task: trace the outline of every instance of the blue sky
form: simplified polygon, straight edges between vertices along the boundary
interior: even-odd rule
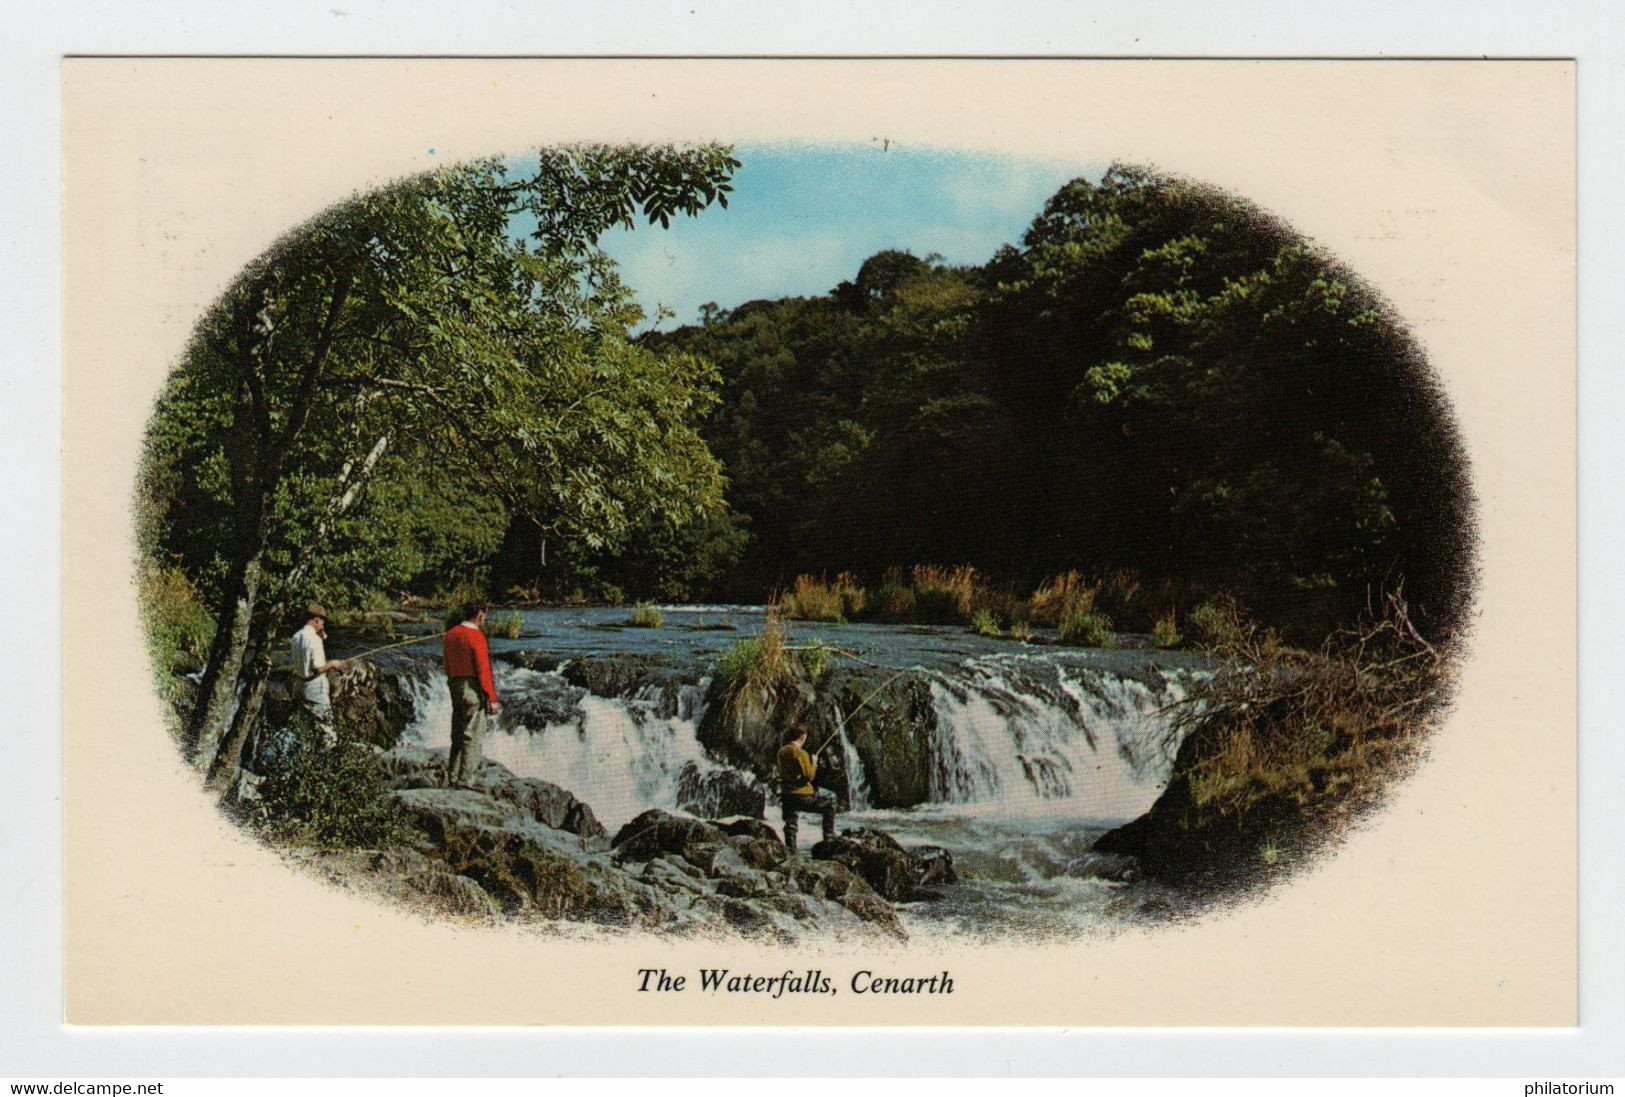
[[[1083,174],[1097,179],[1105,164],[1021,159],[879,144],[816,147],[740,146],[735,155],[742,161],[727,210],[714,206],[695,218],[680,218],[667,229],[642,224],[635,230],[610,232],[601,240],[652,322],[657,303],[673,308],[677,317],[658,326],[665,328],[696,321],[700,304],[712,301],[727,309],[752,299],[820,295],[855,275],[864,258],[891,247],[921,256],[936,252],[952,263],[983,263],[1004,243],[1014,243],[1060,184]]]

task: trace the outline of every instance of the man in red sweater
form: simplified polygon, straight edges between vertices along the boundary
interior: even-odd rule
[[[465,605],[461,611],[462,622],[446,632],[443,639],[444,664],[452,699],[452,732],[446,784],[465,788],[481,766],[483,742],[487,714],[495,715],[500,709],[491,669],[488,645],[481,627],[486,619],[487,607],[478,602]]]

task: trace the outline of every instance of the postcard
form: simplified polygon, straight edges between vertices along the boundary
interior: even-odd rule
[[[65,62],[64,798],[66,1020],[91,1025],[1569,1026],[1577,1023],[1574,65],[1562,62],[163,58],[77,58]]]

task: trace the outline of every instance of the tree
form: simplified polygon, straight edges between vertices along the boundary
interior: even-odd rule
[[[596,241],[612,225],[632,225],[639,213],[659,224],[725,201],[736,161],[725,147],[589,147],[541,149],[532,166],[489,160],[437,171],[344,203],[286,238],[249,267],[204,319],[161,405],[150,439],[150,465],[174,470],[188,450],[200,457],[191,501],[205,500],[180,522],[212,545],[219,622],[186,738],[194,758],[218,789],[234,779],[238,753],[264,697],[271,631],[306,588],[326,546],[379,477],[431,488],[424,497],[454,505],[473,490],[543,528],[591,544],[606,543],[653,510],[678,527],[716,510],[720,496],[720,472],[692,425],[714,374],[703,361],[685,354],[657,355],[628,341],[629,328],[641,317]]]

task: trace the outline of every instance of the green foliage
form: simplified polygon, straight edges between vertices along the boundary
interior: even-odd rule
[[[761,635],[739,639],[719,660],[718,676],[722,689],[722,702],[729,713],[736,716],[747,704],[761,702],[794,678],[794,673],[786,647],[786,632],[782,621],[776,613],[768,613]]]
[[[1171,609],[1154,620],[1152,631],[1152,645],[1158,648],[1172,648],[1178,646],[1182,640],[1182,636],[1178,631],[1175,611]]]
[[[482,625],[482,630],[487,637],[514,639],[520,638],[523,626],[523,616],[518,610],[490,611]]]
[[[200,666],[215,632],[215,621],[202,602],[196,587],[178,567],[157,564],[146,569],[139,576],[138,601],[147,632],[153,666],[162,681],[166,683],[171,672],[185,656]]]
[[[1112,630],[1112,618],[1099,611],[1070,610],[1063,614],[1058,626],[1058,640],[1062,644],[1100,648],[1110,648],[1118,646]]]
[[[797,652],[804,672],[809,681],[816,682],[824,676],[830,664],[833,654],[832,649],[822,641],[814,640]]]
[[[979,636],[994,638],[1003,634],[992,612],[986,608],[976,610],[973,614],[968,630]]]
[[[342,740],[337,747],[323,748],[317,730],[303,717],[280,736],[284,748],[266,764],[264,779],[258,788],[263,815],[262,829],[269,839],[282,843],[321,848],[379,848],[400,840],[407,832],[405,814],[396,801],[390,798],[371,751],[356,741]]]
[[[1428,622],[1446,628],[1459,605],[1471,529],[1463,452],[1443,399],[1415,344],[1376,297],[1322,253],[1238,198],[1149,172],[1116,166],[1098,180],[1077,179],[1057,190],[1021,240],[978,269],[953,268],[897,250],[878,253],[826,297],[750,302],[730,311],[709,309],[704,324],[648,337],[649,346],[682,348],[718,363],[724,401],[704,431],[729,472],[729,507],[749,521],[751,539],[734,572],[738,592],[754,598],[795,575],[847,569],[871,577],[904,560],[954,559],[1023,583],[1087,568],[1101,610],[1135,631],[1154,628],[1165,586],[1236,591],[1264,619],[1314,636],[1359,614],[1368,588],[1403,573]],[[981,603],[955,608],[956,593],[903,580],[870,591],[874,619],[965,621]],[[1083,613],[1076,593],[1036,606],[1040,626]],[[1125,568],[1145,579],[1142,590],[1112,582]]]
[[[435,588],[477,574],[513,517],[595,549],[621,544],[637,524],[656,521],[675,531],[721,513],[721,471],[696,431],[717,377],[710,364],[682,352],[657,354],[629,340],[640,313],[596,241],[607,228],[632,225],[640,213],[658,225],[724,200],[735,159],[722,147],[576,146],[541,150],[532,163],[484,160],[442,169],[354,199],[323,214],[255,261],[209,312],[161,399],[148,434],[146,483],[152,490],[152,546],[176,555],[213,604],[232,602],[225,585],[246,559],[264,557],[258,603],[297,601],[313,590],[350,605],[383,587]]]
[[[1188,626],[1196,643],[1205,648],[1222,651],[1233,649],[1242,642],[1247,626],[1245,613],[1233,597],[1220,596],[1198,604],[1189,614]]]
[[[627,623],[635,627],[657,629],[661,627],[663,622],[663,616],[661,610],[653,603],[639,602],[634,605],[633,611]]]

